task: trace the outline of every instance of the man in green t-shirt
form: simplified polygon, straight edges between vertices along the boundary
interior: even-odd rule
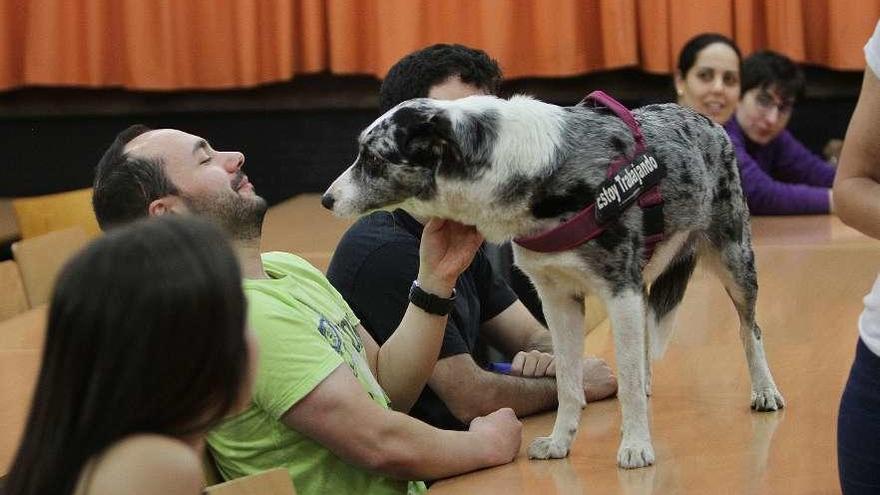
[[[432,220],[425,226],[413,299],[393,337],[380,347],[366,332],[346,304],[321,273],[296,256],[283,253],[260,254],[261,224],[267,207],[243,173],[244,156],[237,152],[215,151],[205,139],[172,129],[153,130],[136,125],[120,133],[97,165],[93,202],[99,223],[103,230],[146,215],[199,214],[222,224],[233,239],[245,279],[244,286],[249,302],[249,321],[256,334],[261,353],[251,404],[245,411],[226,420],[207,437],[223,476],[237,477],[280,466],[289,470],[298,493],[416,493],[424,491],[424,483],[412,481],[439,478],[512,461],[519,449],[522,428],[511,409],[501,409],[472,422],[468,431],[443,431],[404,415],[418,397],[438,357],[453,288],[459,274],[467,267],[482,239],[473,229],[450,221]]]

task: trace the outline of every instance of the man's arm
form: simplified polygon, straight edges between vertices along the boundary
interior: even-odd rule
[[[379,347],[362,326],[358,326],[358,331],[365,344],[365,350],[371,369],[382,387],[388,395],[395,410],[406,412],[412,407],[423,389],[439,354],[448,317],[431,314],[409,303],[400,324],[384,344]],[[449,297],[459,275],[470,263],[483,238],[473,228],[450,221],[433,219],[425,225],[419,252],[419,269],[417,278],[420,286],[427,292],[442,297]]]
[[[778,177],[783,181],[793,183],[798,183],[827,188],[832,186],[836,170],[832,165],[808,149],[788,131],[784,131],[779,138],[782,142],[781,151],[776,168]]]
[[[812,186],[803,184],[792,184],[779,181],[763,170],[754,158],[748,154],[744,144],[732,139],[734,144],[738,163],[740,168],[741,183],[750,211],[754,215],[795,214],[822,214],[830,212],[830,192],[828,188]]]
[[[469,354],[463,353],[438,360],[428,384],[456,418],[466,424],[476,417],[484,415],[498,408],[495,404],[501,404],[512,409],[520,417],[551,409],[557,405],[556,380],[550,377],[534,378],[498,374],[481,369]]]
[[[368,397],[347,366],[341,365],[282,416],[283,423],[313,439],[347,462],[384,475],[406,480],[436,479],[509,462],[513,460],[518,452],[521,440],[521,425],[510,410],[502,410],[475,421],[468,432],[449,431],[437,429],[404,414],[382,408]]]
[[[877,125],[876,118],[880,113],[880,82],[869,66],[865,71],[862,90],[848,129],[841,154],[837,177],[834,185],[835,203],[839,217],[847,224],[870,236],[880,239],[880,170],[880,129]]]
[[[557,406],[557,395],[554,363],[546,363],[541,356],[529,355],[522,360],[522,371],[526,376],[503,375],[481,369],[469,354],[464,353],[438,360],[428,384],[458,420],[466,424],[474,418],[500,408],[511,408],[520,417],[552,409]],[[607,363],[594,357],[584,357],[583,362],[583,384],[587,402],[603,399],[615,395],[617,388],[616,379]],[[535,376],[529,376],[536,365],[544,374],[539,371]]]
[[[465,423],[472,418],[501,407],[511,407],[520,417],[551,409],[557,406],[557,396],[554,363],[546,366],[544,353],[552,353],[552,340],[550,332],[537,321],[520,301],[516,300],[513,304],[481,325],[481,334],[493,345],[513,360],[510,376],[494,373],[481,369],[469,354],[459,354],[439,360],[428,383],[431,388],[444,402],[456,418]],[[583,382],[587,400],[594,401],[613,396],[617,389],[616,379],[606,363],[594,357],[585,357],[584,361]],[[532,372],[536,367],[546,371],[532,378]]]

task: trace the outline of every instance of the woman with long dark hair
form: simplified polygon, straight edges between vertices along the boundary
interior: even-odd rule
[[[7,481],[6,492],[14,495],[128,493],[199,493],[203,483],[200,456],[204,433],[223,417],[238,410],[250,395],[254,347],[246,329],[246,303],[242,292],[240,270],[231,247],[220,230],[200,219],[169,217],[142,221],[111,231],[87,247],[66,265],[57,281],[50,307],[42,366],[25,432]]]
[[[741,60],[740,51],[734,41],[718,33],[703,33],[689,39],[679,53],[674,79],[678,104],[689,107],[722,125],[733,116],[740,96]]]

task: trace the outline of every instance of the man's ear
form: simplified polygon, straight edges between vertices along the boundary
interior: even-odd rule
[[[178,196],[171,195],[167,195],[152,201],[148,206],[148,214],[151,216],[159,216],[167,214],[174,214],[178,213],[186,207]]]

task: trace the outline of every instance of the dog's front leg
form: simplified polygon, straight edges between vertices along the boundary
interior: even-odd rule
[[[536,286],[543,305],[543,310],[551,333],[555,358],[558,405],[557,416],[551,436],[535,438],[528,450],[529,457],[537,459],[562,458],[568,455],[579,425],[582,408],[586,405],[583,387],[584,310],[582,301],[565,288],[548,284],[542,285],[536,281]]]
[[[642,290],[625,289],[616,295],[609,297],[606,301],[613,332],[618,373],[618,398],[621,406],[622,422],[622,438],[617,457],[619,466],[625,468],[636,468],[648,466],[654,463],[655,458],[650,436],[645,388],[645,368],[643,362],[646,358],[645,323],[645,302]]]

